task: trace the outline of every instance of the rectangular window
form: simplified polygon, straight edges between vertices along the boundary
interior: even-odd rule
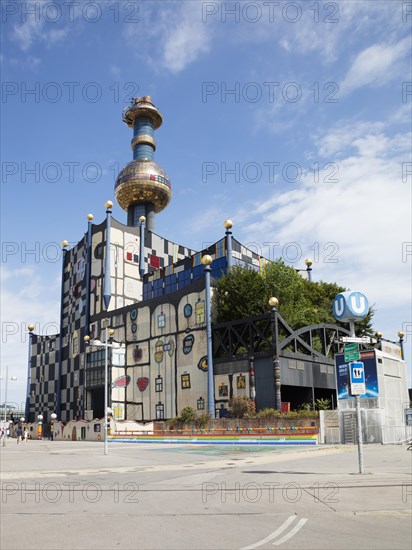
[[[155,380],[155,391],[158,392],[162,392],[163,390],[163,380],[161,376],[157,376]]]
[[[182,374],[181,377],[181,385],[182,389],[190,389],[191,386],[190,381],[190,374]]]
[[[157,406],[156,404],[156,420],[164,420],[164,406],[161,402],[158,402]]]
[[[123,323],[123,317],[122,315],[118,315],[113,317],[113,327],[118,327],[122,325]]]

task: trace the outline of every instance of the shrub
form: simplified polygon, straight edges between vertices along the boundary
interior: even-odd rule
[[[256,415],[256,417],[262,419],[273,419],[281,417],[281,412],[276,409],[272,408],[266,408],[259,411]]]
[[[290,411],[288,412],[283,414],[282,416],[283,418],[292,419],[297,418],[300,416],[306,415],[304,411]]]
[[[247,397],[241,396],[243,397],[236,397],[231,399],[229,403],[230,409],[230,416],[233,418],[252,418],[256,416],[256,412],[255,405],[254,401]]]
[[[318,399],[316,399],[316,405],[319,411],[320,410],[326,410],[330,409],[331,401],[330,399],[320,398]]]
[[[180,417],[176,417],[166,420],[166,425],[168,429],[172,429],[181,427],[181,421]]]
[[[196,410],[191,407],[184,407],[180,413],[179,417],[178,417],[181,422],[186,424],[191,423],[196,421],[197,415]]]
[[[208,412],[203,412],[197,416],[195,420],[195,426],[198,428],[205,428],[211,420],[211,414]]]

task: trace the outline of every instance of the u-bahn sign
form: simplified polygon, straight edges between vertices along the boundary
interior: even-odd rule
[[[334,298],[333,307],[333,313],[336,319],[342,322],[354,322],[362,320],[367,316],[369,309],[368,301],[365,295],[361,292],[347,291],[339,294]]]

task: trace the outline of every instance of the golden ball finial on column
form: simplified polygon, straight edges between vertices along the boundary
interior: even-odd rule
[[[278,306],[279,302],[277,298],[275,297],[270,297],[268,301],[268,302],[270,306],[276,308]]]
[[[211,264],[213,260],[211,256],[209,255],[204,255],[201,259],[201,263],[206,266]]]
[[[113,202],[109,200],[108,199],[105,203],[105,206],[107,210],[111,209],[113,206]]]
[[[233,226],[233,221],[230,219],[228,219],[224,221],[224,225],[223,223],[225,229],[231,229]]]
[[[69,242],[67,240],[63,240],[61,244],[62,248],[67,248],[69,246]]]
[[[312,259],[308,258],[309,259],[305,259],[305,264],[307,267],[311,267],[313,263]]]
[[[27,327],[29,331],[29,332],[33,332],[34,328],[35,330],[35,325],[33,324],[29,324]]]
[[[141,223],[145,223],[146,221],[146,217],[142,215],[141,217],[140,215],[139,222]]]
[[[89,213],[87,216],[87,219],[90,221],[92,221],[94,217],[93,214]]]

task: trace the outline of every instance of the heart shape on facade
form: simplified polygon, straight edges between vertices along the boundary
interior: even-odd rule
[[[149,382],[149,378],[145,377],[141,377],[137,379],[137,385],[140,391],[143,392],[147,387]]]

